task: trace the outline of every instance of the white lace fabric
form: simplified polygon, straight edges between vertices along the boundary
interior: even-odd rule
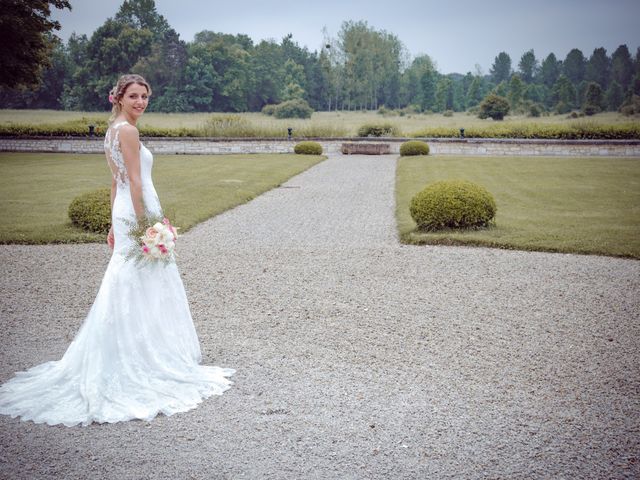
[[[115,240],[115,248],[94,302],[77,335],[60,360],[47,362],[19,373],[0,387],[0,413],[39,423],[72,425],[124,421],[134,419],[150,420],[160,413],[170,415],[192,409],[205,398],[223,393],[232,383],[229,379],[234,369],[200,365],[201,352],[183,284],[176,264],[155,263],[139,265],[125,259],[131,241],[125,219],[135,218],[129,188],[128,177],[118,142],[118,124],[108,130],[105,142],[107,159],[118,184],[112,215]],[[142,188],[145,207],[156,215],[161,209],[151,178],[153,156],[142,144],[140,154]]]
[[[120,146],[120,142],[119,138],[120,128],[129,122],[123,121],[110,126],[107,131],[104,143],[105,153],[109,167],[111,170],[113,177],[119,185],[124,185],[128,183],[128,176],[122,152]]]

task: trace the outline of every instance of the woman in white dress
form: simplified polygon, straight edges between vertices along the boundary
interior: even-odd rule
[[[162,210],[151,177],[153,154],[140,142],[136,123],[147,107],[151,91],[147,82],[139,75],[123,75],[111,92],[110,99],[113,104],[113,113],[105,139],[105,151],[113,176],[111,193],[112,223],[107,239],[113,253],[95,300],[80,330],[61,360],[48,362],[20,373],[0,387],[0,413],[40,423],[72,425],[124,421],[135,419],[150,420],[160,413],[168,415],[193,409],[205,398],[223,393],[233,383],[227,378],[234,374],[233,369],[199,365],[201,353],[181,278],[172,256],[166,261],[133,261],[130,252],[139,247],[130,234],[132,224],[147,224],[149,218],[162,217]]]

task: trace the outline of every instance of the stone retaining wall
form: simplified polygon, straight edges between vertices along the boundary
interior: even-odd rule
[[[534,140],[512,139],[421,139],[429,143],[431,154],[439,155],[519,156],[605,156],[640,157],[640,140]],[[218,154],[241,153],[293,153],[294,144],[304,139],[262,139],[172,138],[141,138],[146,146],[155,154]],[[0,138],[0,151],[31,152],[91,153],[103,153],[103,138],[31,137],[33,138]],[[377,139],[369,138],[332,138],[330,139],[310,139],[320,143],[325,153],[336,154],[341,152],[341,145],[346,142],[360,142],[389,144],[391,153],[398,154],[401,143],[410,139],[398,138]]]

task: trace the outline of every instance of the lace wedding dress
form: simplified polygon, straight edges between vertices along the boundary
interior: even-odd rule
[[[176,264],[159,262],[139,264],[125,258],[132,244],[128,231],[127,221],[135,220],[127,173],[119,144],[119,129],[125,122],[111,126],[105,139],[105,149],[108,161],[117,182],[117,192],[112,211],[115,240],[115,247],[96,298],[81,328],[61,360],[48,362],[19,373],[0,388],[0,413],[40,423],[72,425],[123,421],[134,419],[150,420],[160,413],[170,415],[192,409],[206,397],[223,393],[232,383],[228,378],[235,370],[199,365],[201,353],[183,285]],[[140,150],[141,175],[144,204],[148,213],[161,216],[161,208],[151,177],[153,156],[142,144]]]

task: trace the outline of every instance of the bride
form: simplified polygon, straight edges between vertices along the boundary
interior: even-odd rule
[[[130,74],[121,76],[109,97],[114,106],[111,122],[105,138],[105,153],[113,175],[111,192],[112,224],[107,239],[113,253],[95,300],[82,326],[61,360],[48,362],[19,373],[0,388],[0,413],[40,423],[72,425],[124,421],[135,419],[150,420],[160,413],[168,415],[193,409],[206,397],[222,394],[232,383],[227,377],[233,375],[233,369],[199,365],[201,353],[183,285],[172,254],[165,261],[149,259],[135,262],[130,253],[140,247],[130,233],[131,225],[145,225],[149,218],[162,218],[162,211],[151,177],[153,154],[140,142],[136,123],[147,107],[151,91],[147,82],[139,75]]]

